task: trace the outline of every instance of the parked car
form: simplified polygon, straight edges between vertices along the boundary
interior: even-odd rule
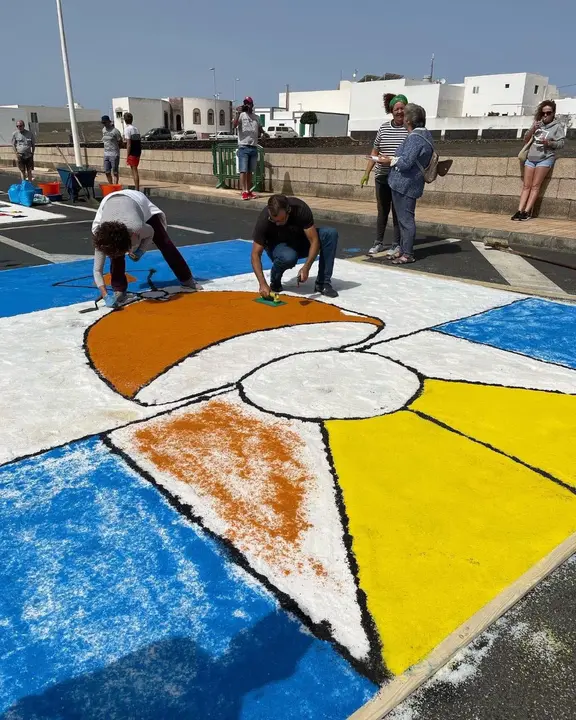
[[[167,128],[152,128],[141,137],[142,141],[162,141],[171,140],[172,136],[171,131]]]
[[[278,125],[270,126],[266,129],[266,133],[272,138],[286,138],[299,137],[295,130],[291,127],[283,124]]]
[[[198,136],[196,130],[181,130],[183,131],[178,131],[172,134],[172,139],[176,141],[193,141],[198,140]]]
[[[210,140],[223,141],[237,141],[237,135],[234,134],[228,131],[221,131],[216,134],[211,134],[209,137]]]

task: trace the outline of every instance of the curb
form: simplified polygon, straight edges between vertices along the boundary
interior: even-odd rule
[[[510,244],[576,252],[576,223],[575,225],[575,238],[568,238],[551,235],[546,235],[461,225],[456,225],[417,220],[417,232],[443,238],[457,237],[462,239],[480,241],[484,242],[486,238],[505,240]],[[226,195],[219,196],[209,193],[204,193],[196,191],[187,191],[173,190],[166,188],[150,188],[150,195],[160,197],[217,204],[246,209],[263,209],[266,205],[266,200],[254,200],[247,203],[237,198]],[[314,215],[320,219],[349,224],[358,224],[366,226],[371,226],[375,224],[376,218],[374,214],[363,212],[354,212],[331,209],[312,208]]]
[[[547,235],[468,226],[417,220],[417,229],[419,233],[441,238],[460,238],[466,240],[483,242],[487,239],[503,240],[511,244],[555,250],[576,252],[576,222],[575,226],[575,238],[569,238],[552,235]],[[172,199],[222,205],[245,209],[263,209],[266,205],[266,199],[259,199],[248,202],[225,194],[217,195],[200,191],[185,191],[159,187],[151,187],[148,194],[152,197],[161,197]],[[314,215],[320,219],[354,225],[373,226],[377,220],[373,213],[344,211],[336,209],[328,209],[312,208]],[[54,173],[40,173],[35,176],[39,180],[49,180],[54,178]]]

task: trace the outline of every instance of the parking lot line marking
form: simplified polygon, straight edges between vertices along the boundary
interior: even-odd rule
[[[213,232],[195,228],[179,225],[173,224],[169,224],[168,227],[172,228],[191,232],[199,234],[210,235],[214,234]]]
[[[23,229],[45,228],[49,228],[66,225],[83,224],[92,222],[89,220],[82,220],[78,221],[71,221],[51,223],[47,220],[44,224],[23,225],[6,226],[4,229],[9,231]]]
[[[487,249],[483,242],[473,241],[473,245],[478,251],[497,271],[509,284],[541,291],[565,294],[561,288],[522,257],[494,249]]]
[[[19,250],[38,257],[46,260],[49,262],[55,263],[54,256],[41,250],[4,236],[0,235],[0,243],[7,245]]]
[[[57,201],[50,204],[56,205],[68,208],[69,209],[76,209],[86,211],[92,213],[96,215],[97,209],[91,208],[76,204],[72,205],[71,204]]]

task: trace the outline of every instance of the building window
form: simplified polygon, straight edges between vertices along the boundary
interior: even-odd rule
[[[164,114],[164,128],[169,128],[169,119],[168,112],[165,111]]]
[[[181,131],[182,129],[181,115],[180,114],[176,114],[176,131]]]
[[[479,86],[474,86],[473,89],[473,94],[479,94]]]
[[[226,122],[226,115],[224,110],[220,110],[219,113],[219,125],[221,126],[225,126]]]
[[[505,89],[509,89],[510,88],[510,84],[508,83],[505,84]]]
[[[31,122],[34,123],[38,123],[38,116],[36,112],[31,112]]]
[[[535,85],[534,92],[534,94],[538,94],[539,88],[539,86],[537,85]]]
[[[200,109],[196,108],[193,111],[193,124],[198,125],[200,125],[202,121],[201,118],[201,113]]]
[[[209,109],[207,115],[207,124],[210,125],[214,125],[215,121],[214,111],[211,109]]]

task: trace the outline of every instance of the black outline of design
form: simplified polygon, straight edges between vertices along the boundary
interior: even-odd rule
[[[136,473],[151,484],[168,502],[177,512],[199,527],[215,542],[230,562],[240,567],[259,582],[276,600],[282,609],[296,617],[317,639],[330,643],[338,652],[355,670],[378,686],[392,678],[392,674],[384,667],[381,654],[375,656],[375,652],[380,652],[380,643],[376,645],[373,633],[373,621],[365,605],[360,604],[362,626],[367,636],[370,647],[370,653],[366,663],[354,657],[346,647],[334,639],[330,623],[326,620],[315,624],[290,596],[276,587],[270,579],[253,568],[244,554],[228,539],[219,535],[208,527],[201,516],[195,513],[191,505],[184,502],[173,494],[150,473],[144,469],[112,440],[109,433],[104,433],[97,436],[111,453],[119,457]],[[363,594],[357,583],[357,602],[361,602]],[[349,563],[349,569],[356,583],[358,577]],[[348,552],[349,548],[345,540],[344,545],[349,560]],[[343,530],[345,539],[347,532],[347,526]],[[341,523],[343,516],[339,512]]]
[[[377,417],[384,417],[405,409],[422,394],[425,378],[419,371],[410,368],[392,359],[384,357],[376,353],[363,353],[363,349],[351,350],[347,349],[347,345],[339,349],[333,348],[298,352],[266,362],[245,374],[237,383],[237,388],[241,398],[247,404],[264,413],[291,420],[320,423],[333,421],[364,420]],[[299,416],[268,409],[260,406],[248,396],[243,385],[244,381],[267,366],[301,355],[321,354],[319,353],[336,353],[347,355],[354,353],[371,355],[391,363],[399,365],[417,377],[419,384],[417,389],[403,405],[389,412],[380,413],[357,417],[352,416],[340,417],[311,417]]]
[[[495,447],[488,443],[473,437],[421,411],[410,408],[406,408],[407,411],[448,431],[484,447],[489,450],[507,458],[520,465],[534,472],[544,478],[551,481],[576,496],[576,488],[557,478],[549,473],[526,462],[517,457]]]
[[[475,386],[502,388],[513,391],[520,390],[518,391],[526,390],[545,393],[561,395],[571,397],[576,395],[576,390],[572,392],[542,388],[531,387],[522,385],[513,386],[490,382],[452,378],[446,378],[433,375],[425,375],[418,369],[406,363],[405,361],[383,355],[372,350],[376,345],[372,345],[367,351],[362,348],[346,352],[352,352],[365,354],[376,355],[392,361],[411,371],[422,378],[422,384],[427,380],[449,383],[456,383]],[[523,356],[535,361],[553,365],[553,363],[549,363],[530,356]],[[556,366],[574,373],[576,381],[576,370],[562,366]],[[410,403],[417,399],[416,396]],[[457,339],[463,339],[453,335]],[[493,349],[500,350],[498,347]]]
[[[115,393],[126,399],[144,407],[161,407],[168,403],[145,403],[136,399],[136,395],[151,384],[162,375],[177,367],[190,358],[212,347],[219,346],[230,340],[263,332],[272,332],[276,330],[294,327],[301,327],[313,325],[327,325],[348,322],[345,318],[338,320],[302,323],[293,323],[270,328],[264,328],[234,335],[221,340],[216,341],[196,350],[181,358],[171,365],[167,366],[155,376],[139,387],[134,396],[128,397],[119,392],[110,381],[101,374],[96,367],[88,349],[88,336],[93,328],[109,316],[105,314],[85,329],[83,336],[82,347],[89,366],[102,381]],[[342,350],[370,340],[377,336],[385,327],[384,321],[374,316],[353,312],[332,303],[325,303],[320,300],[306,300],[307,304],[312,301],[326,306],[335,307],[342,312],[357,317],[366,318],[377,321],[381,324],[363,340],[340,346],[334,350]],[[254,294],[247,291],[235,290],[216,290],[207,292],[228,293],[244,293],[248,295]],[[169,403],[184,401],[195,396],[190,395]],[[214,391],[223,387],[239,382],[239,379],[218,387]],[[206,390],[204,395],[212,390]],[[196,295],[196,293],[189,293],[189,295]],[[376,323],[362,323],[374,325]],[[133,305],[137,303],[129,303]]]

